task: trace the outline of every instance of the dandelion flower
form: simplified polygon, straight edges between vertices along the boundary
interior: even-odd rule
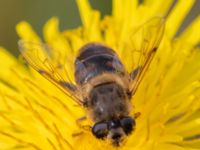
[[[85,44],[93,41],[107,44],[115,50],[124,62],[128,70],[131,68],[131,60],[126,55],[126,62],[123,54],[130,51],[129,47],[125,45],[130,34],[146,21],[155,16],[166,16],[166,23],[165,32],[160,46],[151,64],[149,69],[141,83],[132,100],[136,112],[140,112],[141,116],[136,121],[137,125],[135,131],[127,137],[127,141],[118,149],[151,150],[166,150],[170,149],[177,150],[196,150],[200,149],[200,59],[200,50],[197,46],[200,41],[200,18],[198,17],[177,37],[175,36],[183,20],[193,5],[196,0],[179,0],[167,16],[173,1],[155,0],[156,1],[144,0],[143,4],[135,0],[113,0],[112,15],[101,17],[100,12],[92,9],[87,0],[77,0],[83,25],[81,27],[70,30],[60,31],[58,27],[58,19],[54,17],[47,22],[44,27],[44,41],[55,50],[50,52],[54,58],[60,61],[76,57],[79,48]],[[116,149],[111,145],[104,141],[96,139],[90,132],[83,131],[81,135],[71,136],[75,133],[79,134],[81,130],[76,121],[79,117],[86,116],[84,110],[76,105],[71,99],[51,83],[44,78],[28,65],[24,64],[22,60],[14,57],[1,47],[0,50],[0,62],[1,66],[0,75],[0,150],[6,150],[10,149],[15,150],[44,150],[93,149]],[[21,39],[36,42],[41,42],[41,39],[27,22],[20,22],[16,28]],[[73,65],[70,60],[66,67],[69,71],[69,77],[74,82],[73,71]],[[89,120],[83,123],[92,125]]]

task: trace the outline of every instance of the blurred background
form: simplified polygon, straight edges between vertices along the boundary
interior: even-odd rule
[[[79,14],[76,2],[75,0],[0,0],[0,21],[1,19],[0,28],[0,46],[2,46],[13,53],[13,54],[18,55],[18,50],[17,45],[18,37],[15,30],[15,27],[17,23],[23,20],[25,20],[29,22],[37,32],[40,35],[42,35],[42,30],[43,26],[47,20],[53,16],[57,16],[59,18],[60,22],[60,29],[73,28],[81,25],[80,17]],[[93,8],[99,9],[104,14],[110,14],[111,10],[111,0],[90,0],[91,3]]]
[[[43,34],[42,33],[42,28],[46,21],[53,16],[59,17],[60,21],[60,28],[62,29],[69,28],[73,28],[81,25],[81,23],[79,15],[77,6],[75,0],[18,0],[0,0],[0,18],[1,22],[0,27],[0,46],[4,47],[13,53],[13,54],[18,55],[18,51],[17,44],[18,38],[15,29],[16,24],[23,20],[27,21],[32,25],[39,35]],[[111,14],[111,6],[112,0],[90,0],[93,8],[98,9],[104,14]],[[186,27],[190,21],[194,19],[198,15],[200,14],[200,0],[197,1],[192,10],[187,17],[187,18],[183,24],[182,29]]]

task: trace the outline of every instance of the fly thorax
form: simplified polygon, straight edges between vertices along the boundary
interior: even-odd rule
[[[89,104],[90,112],[92,119],[96,122],[105,120],[109,120],[115,118],[123,117],[124,116],[128,116],[130,111],[130,107],[131,105],[130,101],[127,97],[126,91],[119,85],[115,83],[104,83],[93,88],[90,93],[89,98]]]

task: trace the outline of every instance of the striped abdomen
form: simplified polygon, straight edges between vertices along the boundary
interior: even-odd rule
[[[103,73],[109,72],[112,73],[124,74],[125,70],[124,66],[123,65],[119,59],[116,53],[110,48],[100,44],[96,43],[91,43],[86,45],[81,48],[78,57],[76,58],[75,65],[75,76],[77,84],[81,84],[85,83],[91,79],[92,78]]]

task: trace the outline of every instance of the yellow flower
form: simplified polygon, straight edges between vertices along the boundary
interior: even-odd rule
[[[60,32],[58,28],[58,19],[54,17],[47,22],[44,27],[44,41],[54,48],[53,56],[61,61],[75,56],[80,47],[89,42],[93,41],[105,43],[117,51],[121,58],[124,52],[129,52],[130,48],[125,46],[127,39],[132,32],[149,19],[155,16],[166,16],[166,26],[164,36],[162,42],[149,70],[132,100],[136,112],[140,112],[141,116],[136,121],[136,130],[129,136],[124,144],[118,149],[151,150],[196,150],[200,149],[200,54],[200,50],[197,46],[200,41],[200,17],[198,17],[177,37],[175,37],[176,33],[185,17],[196,0],[179,0],[167,17],[166,15],[173,1],[155,0],[156,1],[144,0],[144,4],[139,4],[138,0],[113,0],[112,15],[101,19],[100,12],[91,8],[87,0],[77,0],[83,25],[81,27],[71,30],[67,30]],[[1,66],[0,75],[0,149],[3,150],[42,150],[93,149],[116,149],[108,143],[97,139],[92,135],[90,131],[85,131],[81,134],[81,129],[76,125],[76,120],[86,114],[81,107],[77,107],[75,103],[66,95],[30,67],[14,57],[1,47],[0,50],[0,62]],[[27,22],[22,22],[17,25],[17,31],[21,39],[36,42],[42,41]],[[70,60],[67,66],[70,78],[74,81],[73,74],[73,65]],[[130,59],[127,55],[125,66],[130,70]],[[76,136],[71,135],[75,133],[80,134]],[[88,120],[85,124],[91,124]]]

